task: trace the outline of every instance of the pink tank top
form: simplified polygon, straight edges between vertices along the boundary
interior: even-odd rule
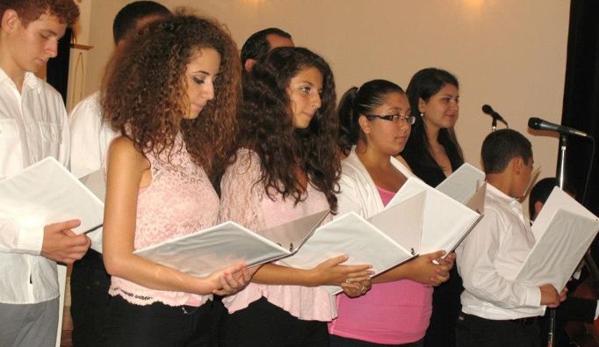
[[[414,342],[423,338],[427,329],[432,311],[432,296],[433,288],[426,287],[422,284],[409,280],[401,280],[392,282],[375,284],[367,294],[358,298],[350,298],[343,294],[339,294],[337,298],[338,310],[338,317],[329,324],[329,332],[334,335],[381,344],[404,344]],[[377,187],[384,206],[392,199],[395,193]]]
[[[191,158],[184,145],[180,135],[175,142],[175,150],[169,159],[169,163],[158,159],[152,155],[147,156],[151,166],[152,181],[150,186],[139,189],[134,249],[142,249],[167,240],[189,234],[195,231],[213,226],[218,219],[219,198],[203,169],[192,162]],[[165,291],[150,289],[124,279],[113,276],[111,280],[110,295],[119,295],[132,304],[147,305],[157,302],[172,306],[188,305],[198,306],[210,299],[211,295],[202,296],[183,292]]]

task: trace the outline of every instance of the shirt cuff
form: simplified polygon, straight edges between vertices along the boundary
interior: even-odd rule
[[[525,305],[531,307],[539,307],[544,305],[541,305],[541,292],[540,288],[536,287],[529,287],[527,291],[526,299],[525,301]]]
[[[44,236],[44,226],[30,226],[26,227],[22,226],[18,226],[18,233],[17,248],[21,254],[22,253],[36,255],[40,255],[42,248]]]

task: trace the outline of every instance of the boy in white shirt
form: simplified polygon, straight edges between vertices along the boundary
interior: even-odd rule
[[[513,281],[521,265],[531,250],[535,242],[528,219],[524,216],[519,199],[524,197],[530,183],[533,161],[533,155],[530,142],[518,132],[510,129],[504,129],[490,133],[482,144],[482,159],[488,185],[486,194],[484,215],[482,219],[456,251],[458,268],[465,289],[461,296],[462,310],[456,328],[456,342],[459,347],[509,346],[513,347],[522,346],[537,347],[539,343],[539,331],[538,318],[545,312],[545,305],[556,308],[565,298],[565,290],[560,294],[550,283],[537,287],[524,285]]]

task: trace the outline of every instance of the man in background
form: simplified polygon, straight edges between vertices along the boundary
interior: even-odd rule
[[[565,301],[556,309],[555,329],[554,342],[553,347],[565,347],[574,346],[565,330],[566,323],[569,321],[574,321],[592,324],[599,315],[598,304],[597,300],[580,298],[570,294]],[[529,198],[529,214],[532,221],[538,216],[554,188],[559,187],[559,183],[558,179],[554,177],[545,178],[536,183],[532,189]],[[575,290],[588,275],[588,271],[581,267],[573,276],[572,280],[567,285],[570,293],[574,293]],[[546,313],[541,323],[541,346],[547,346],[550,327],[549,313]],[[570,195],[575,196],[574,190],[570,187],[566,185],[563,190]]]
[[[242,47],[241,54],[241,61],[244,74],[245,76],[249,72],[256,61],[267,54],[271,50],[278,47],[294,47],[294,43],[290,34],[278,28],[267,28],[251,35],[246,41]]]

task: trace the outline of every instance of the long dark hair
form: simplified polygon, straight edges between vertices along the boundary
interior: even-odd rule
[[[416,121],[412,128],[411,134],[406,144],[405,151],[411,152],[426,166],[434,168],[438,166],[431,153],[431,148],[427,136],[424,122],[419,113],[419,100],[421,99],[428,102],[432,96],[436,94],[446,85],[452,85],[459,89],[459,83],[456,77],[447,71],[435,68],[427,68],[419,71],[413,76],[407,88],[407,94],[412,113],[416,117]],[[438,141],[445,149],[451,161],[452,167],[459,167],[463,162],[463,152],[457,141],[453,127],[446,129],[440,129],[438,137]]]
[[[340,173],[340,161],[336,145],[337,131],[337,119],[334,113],[336,97],[334,80],[332,72],[326,61],[316,54],[305,48],[281,47],[273,50],[254,65],[243,88],[243,105],[240,112],[239,123],[240,127],[239,146],[254,150],[261,160],[262,176],[260,180],[263,184],[269,197],[273,198],[271,191],[279,192],[284,198],[293,197],[296,204],[305,198],[296,173],[297,165],[305,172],[311,185],[326,195],[331,210],[336,212],[337,200],[334,194],[339,191],[337,183]],[[291,102],[287,90],[292,78],[305,69],[312,67],[318,69],[323,77],[320,107],[306,129],[296,129],[293,124]]]

